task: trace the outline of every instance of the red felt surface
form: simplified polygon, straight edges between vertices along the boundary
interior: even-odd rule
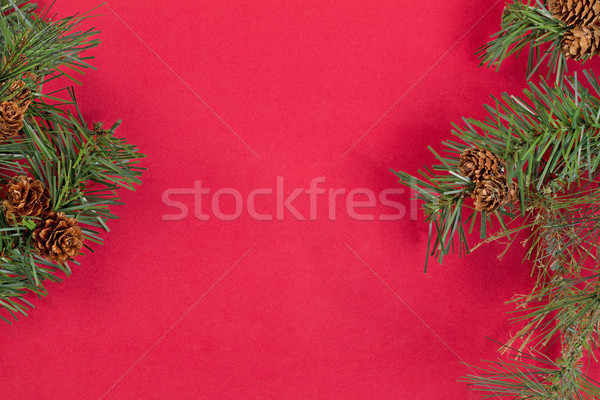
[[[512,251],[503,264],[495,259],[501,247],[487,246],[463,260],[453,256],[423,272],[428,226],[411,217],[410,194],[389,196],[408,211],[397,221],[381,220],[381,216],[396,212],[377,198],[384,189],[400,188],[388,168],[412,171],[434,159],[425,147],[450,137],[450,123],[465,116],[483,117],[482,104],[504,91],[516,93],[524,87],[524,60],[508,63],[498,72],[479,67],[473,54],[498,27],[503,5],[492,0],[422,1],[171,1],[109,0],[92,24],[101,30],[102,47],[92,51],[98,71],[87,74],[76,93],[89,120],[125,121],[118,131],[146,152],[144,183],[136,193],[123,193],[126,204],[115,209],[122,219],[110,224],[105,244],[79,259],[82,263],[64,283],[48,284],[49,296],[34,300],[36,309],[13,325],[0,324],[0,399],[477,399],[458,378],[473,371],[458,362],[478,364],[480,359],[495,359],[497,346],[485,336],[504,342],[515,329],[508,324],[506,300],[530,289],[529,267],[520,263],[521,250]],[[306,220],[299,220],[286,208],[278,219],[277,181],[280,176],[285,199],[297,188],[309,189],[312,180],[319,177],[326,194],[316,196],[313,221],[310,217],[310,197],[304,192],[292,204]],[[239,192],[244,206],[238,219],[223,222],[212,212],[213,193],[228,188]],[[188,207],[188,217],[178,221],[162,219],[179,211],[163,203],[163,193],[169,189],[194,188],[195,180],[211,191],[196,205],[191,194],[171,197]],[[347,193],[363,187],[376,195],[375,208],[355,208],[357,215],[373,215],[373,220],[359,220],[346,210]],[[96,0],[57,0],[54,9],[60,15],[85,11],[101,3]],[[274,216],[271,221],[253,219],[246,206],[249,193],[260,188],[273,193],[255,197],[256,212]],[[234,197],[227,194],[217,197],[222,214],[236,213]],[[346,190],[331,205],[328,196],[330,188]],[[328,214],[331,206],[337,208],[334,221]],[[358,193],[355,200],[369,200]]]

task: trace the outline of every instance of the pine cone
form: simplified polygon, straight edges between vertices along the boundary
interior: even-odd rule
[[[67,218],[63,212],[51,212],[46,216],[45,220],[41,221],[33,232],[33,241],[39,255],[50,261],[57,263],[62,263],[76,255],[82,247],[84,238],[80,227],[76,218]]]
[[[596,0],[549,0],[548,5],[548,9],[554,18],[558,19],[568,25],[574,26],[587,25],[599,20],[600,18],[600,1]]]
[[[516,187],[513,183],[509,191],[506,178],[503,174],[485,178],[477,183],[475,188],[473,191],[472,196],[476,210],[491,213],[498,209],[499,207],[516,199]]]
[[[579,60],[587,56],[599,54],[598,53],[600,46],[600,29],[596,26],[592,26],[584,27],[576,27],[566,32],[562,40],[562,51],[567,58],[571,58],[575,60]]]
[[[18,104],[12,101],[5,101],[0,104],[0,142],[17,135],[19,130],[23,127],[23,120],[24,116],[23,111],[18,105]]]
[[[48,208],[50,203],[50,195],[48,189],[43,185],[41,181],[28,177],[23,176],[19,176],[14,178],[8,188],[7,198],[3,203],[5,215],[7,222],[12,225],[14,220],[20,222],[24,216],[35,217],[41,216]]]
[[[484,150],[476,147],[472,147],[464,150],[460,157],[459,164],[460,174],[469,178],[476,183],[484,178],[501,174],[504,167],[504,161],[488,150]]]
[[[26,86],[25,82],[21,80],[17,80],[11,84],[9,90],[12,102],[14,102],[25,112],[33,100],[31,92]]]

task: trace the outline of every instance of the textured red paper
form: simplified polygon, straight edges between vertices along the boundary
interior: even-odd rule
[[[481,117],[490,94],[517,93],[525,86],[525,59],[508,62],[497,72],[479,67],[474,53],[498,27],[503,5],[498,1],[270,1],[109,1],[90,24],[101,30],[102,47],[92,51],[98,70],[83,77],[84,86],[75,89],[88,120],[124,121],[118,132],[150,156],[142,164],[149,169],[138,192],[123,194],[126,205],[114,210],[123,218],[110,224],[105,246],[94,246],[96,252],[80,258],[82,265],[62,284],[48,284],[49,296],[33,302],[37,308],[12,326],[0,324],[0,399],[477,399],[458,378],[473,371],[458,362],[478,364],[480,359],[495,359],[497,346],[485,337],[505,342],[514,328],[509,325],[505,301],[530,289],[529,266],[520,264],[521,250],[515,248],[503,263],[495,259],[501,247],[489,245],[464,259],[449,256],[441,266],[434,263],[423,273],[428,226],[410,218],[409,194],[390,197],[408,209],[401,221],[381,221],[380,215],[394,213],[377,199],[374,209],[356,208],[357,215],[373,214],[374,220],[358,220],[346,211],[346,194],[361,187],[378,194],[387,189],[399,187],[389,168],[415,172],[420,165],[434,161],[426,146],[450,138],[450,123],[464,116]],[[310,220],[310,199],[304,192],[292,204],[306,220],[301,221],[283,207],[283,218],[277,219],[277,181],[281,177],[284,198],[296,188],[309,189],[312,179],[324,177],[318,188],[346,190],[335,200],[336,220],[330,219],[328,195],[316,196],[315,220]],[[196,180],[212,192],[201,199],[207,221],[196,218],[192,196],[172,196],[186,205],[190,214],[179,222],[162,218],[179,212],[163,203],[164,191],[193,187]],[[239,219],[220,221],[211,210],[212,194],[225,187],[239,192],[245,204]],[[54,9],[61,16],[91,9],[101,2],[88,0],[57,0]],[[253,219],[246,208],[249,193],[262,188],[273,193],[254,197],[257,213],[274,215],[270,222]],[[234,198],[226,193],[219,197],[222,214],[235,213]]]

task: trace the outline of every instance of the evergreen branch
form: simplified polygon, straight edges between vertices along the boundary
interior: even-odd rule
[[[83,53],[99,43],[94,37],[98,32],[92,29],[82,31],[77,28],[89,15],[50,20],[47,13],[38,16],[34,13],[39,11],[35,4],[23,1],[0,0],[0,9],[4,15],[0,19],[0,102],[20,101],[18,96],[30,96],[33,103],[25,105],[24,124],[19,135],[0,138],[0,185],[12,182],[15,177],[21,176],[33,179],[47,190],[50,203],[48,212],[64,212],[67,219],[81,229],[85,247],[92,250],[86,242],[102,243],[101,230],[108,230],[107,221],[118,217],[111,212],[111,206],[119,204],[118,192],[122,187],[134,191],[144,169],[139,166],[139,160],[144,157],[135,146],[114,134],[121,121],[104,130],[101,123],[88,124],[79,108],[72,88],[65,87],[50,93],[43,93],[44,83],[63,77],[73,80],[72,71],[81,72],[92,67]],[[44,223],[45,214],[37,216],[10,217],[4,204],[0,225],[0,309],[6,310],[14,319],[19,315],[27,315],[27,310],[34,306],[23,297],[28,293],[45,296],[44,281],[61,281],[60,274],[70,275],[70,264],[79,264],[72,258],[49,258],[39,251],[40,243],[32,232]],[[4,199],[9,196],[4,189]]]
[[[80,24],[92,16],[72,16],[52,21],[47,18],[35,18],[33,12],[37,10],[37,5],[30,3],[26,3],[16,8],[13,1],[1,0],[2,8],[15,11],[0,19],[0,25],[2,64],[0,70],[0,81],[4,81],[22,77],[26,73],[42,76],[46,76],[45,82],[65,76],[79,83],[65,68],[82,74],[82,69],[93,68],[87,61],[90,57],[83,57],[82,53],[100,44],[97,39],[93,39],[99,32],[92,29],[82,31],[77,29]]]
[[[480,235],[484,240],[493,221],[488,215],[474,211],[467,198],[472,194],[474,183],[459,174],[459,159],[466,148],[475,147],[487,150],[503,158],[506,165],[505,171],[508,182],[516,180],[519,191],[519,216],[524,217],[539,204],[540,194],[544,198],[567,191],[589,177],[596,178],[600,164],[600,123],[600,100],[592,95],[576,77],[565,79],[564,83],[551,85],[542,80],[540,84],[529,83],[529,87],[518,97],[504,94],[499,98],[494,98],[495,105],[485,107],[488,115],[482,120],[464,119],[464,126],[454,125],[453,133],[460,141],[445,141],[442,155],[432,150],[438,164],[420,171],[421,179],[401,171],[392,171],[400,178],[400,182],[418,193],[418,198],[422,201],[427,220],[435,226],[429,243],[434,243],[432,254],[437,256],[440,263],[454,246],[454,240],[458,239],[460,249],[469,250],[466,240],[465,225],[470,222],[472,231],[476,219],[480,220]],[[515,235],[524,228],[509,230],[504,222],[515,217],[511,207],[503,206],[495,212],[503,235]],[[594,76],[586,71],[587,83],[597,92],[600,88]]]
[[[470,366],[480,371],[480,375],[467,375],[460,381],[468,383],[470,389],[484,392],[483,398],[502,397],[517,400],[546,400],[550,399],[559,400],[589,400],[596,399],[600,394],[599,384],[585,374],[577,367],[567,363],[552,361],[545,357],[536,357],[517,351],[513,359],[507,360],[487,361],[488,368]]]
[[[540,0],[536,0],[534,5],[518,0],[507,4],[502,16],[501,30],[492,36],[492,40],[480,49],[477,54],[481,60],[481,65],[494,66],[498,69],[503,61],[513,55],[519,55],[523,49],[528,48],[527,80],[531,78],[547,58],[549,72],[548,76],[554,72],[558,84],[567,68],[565,56],[561,51],[561,39],[569,27],[553,17]]]

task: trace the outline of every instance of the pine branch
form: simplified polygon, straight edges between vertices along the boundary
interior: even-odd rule
[[[10,14],[0,19],[0,26],[2,61],[0,72],[0,81],[4,81],[19,78],[28,73],[46,77],[42,83],[65,76],[74,81],[79,83],[72,74],[73,72],[81,74],[83,69],[93,68],[87,61],[91,57],[84,57],[82,53],[100,44],[97,39],[91,39],[100,32],[90,29],[83,31],[77,29],[80,24],[92,16],[87,15],[75,16],[50,21],[45,14],[41,17],[34,17],[37,6],[31,3],[20,2],[21,7],[15,7],[14,1],[1,0],[2,9]]]
[[[444,148],[441,155],[430,148],[439,163],[430,168],[426,167],[419,172],[420,178],[401,171],[393,171],[400,179],[401,183],[416,191],[422,203],[431,232],[429,243],[433,243],[432,255],[437,256],[440,263],[454,246],[454,242],[458,239],[458,247],[468,253],[466,231],[471,232],[475,225],[480,225],[480,237],[486,239],[493,220],[490,215],[475,211],[468,198],[472,193],[474,183],[459,173],[460,156],[466,148],[476,147],[488,150],[502,158],[506,164],[505,171],[508,182],[516,181],[519,191],[519,209],[517,214],[524,218],[530,209],[538,204],[540,194],[547,197],[563,192],[587,178],[594,178],[598,172],[600,161],[600,100],[581,84],[575,76],[552,86],[543,81],[539,84],[529,83],[529,88],[519,97],[504,94],[499,98],[494,98],[495,105],[485,107],[488,115],[483,120],[465,119],[463,126],[454,125],[453,134],[460,140],[443,142]],[[500,207],[495,213],[499,228],[507,237],[517,234],[527,226],[510,231],[506,223],[516,217],[515,212],[511,207]],[[586,72],[587,83],[596,93],[600,92],[600,87],[594,75]]]
[[[480,371],[480,375],[468,375],[461,381],[467,383],[471,389],[484,392],[483,398],[509,398],[515,400],[571,400],[576,399],[581,400],[596,399],[600,394],[600,385],[575,366],[567,363],[555,362],[543,357],[536,357],[516,351],[512,359],[506,360],[500,359],[494,362],[487,361],[488,368],[470,366]]]
[[[557,83],[560,83],[567,68],[566,59],[561,50],[561,39],[569,27],[552,16],[545,6],[540,0],[536,0],[533,6],[526,2],[516,1],[507,4],[502,16],[501,30],[492,36],[492,40],[480,49],[477,54],[481,60],[481,65],[493,66],[499,68],[502,62],[513,55],[519,55],[521,51],[528,48],[527,80],[531,78],[547,59],[548,75],[555,74]]]
[[[429,244],[440,262],[457,245],[468,252],[466,234],[479,224],[482,243],[507,240],[506,252],[519,236],[529,248],[525,258],[532,262],[538,275],[536,286],[531,294],[517,297],[512,301],[519,306],[512,321],[523,325],[507,345],[516,346],[521,361],[500,361],[478,377],[472,376],[468,379],[475,389],[491,393],[487,397],[504,396],[520,399],[587,399],[599,395],[598,389],[583,373],[583,358],[597,349],[600,330],[600,285],[598,281],[600,225],[600,99],[600,85],[592,72],[584,72],[586,79],[581,83],[575,75],[551,86],[543,78],[539,84],[532,83],[519,97],[506,94],[494,99],[494,105],[486,106],[487,116],[480,120],[464,119],[462,126],[454,125],[453,134],[460,140],[443,142],[444,148],[440,154],[431,149],[438,163],[432,167],[425,167],[418,178],[404,172],[395,172],[401,182],[417,192],[430,226]],[[461,174],[460,161],[466,150],[474,148],[483,149],[502,159],[503,170],[508,182],[516,181],[519,192],[518,209],[503,204],[492,216],[475,209],[468,197],[474,196],[474,182]],[[542,350],[561,340],[562,356],[544,367],[538,365],[541,360],[525,359],[524,351]],[[499,223],[493,233],[490,227],[493,220]]]
[[[112,205],[120,204],[118,194],[121,187],[134,191],[144,169],[139,166],[139,160],[144,157],[135,146],[114,134],[121,121],[104,130],[101,123],[88,124],[79,108],[72,88],[65,87],[50,93],[43,93],[44,83],[61,78],[68,78],[77,83],[72,73],[82,73],[91,66],[85,52],[99,43],[95,36],[98,32],[93,29],[82,31],[78,27],[89,15],[49,20],[47,12],[40,15],[36,5],[25,1],[0,0],[0,10],[4,13],[0,20],[0,102],[18,101],[18,96],[30,96],[33,102],[25,107],[24,125],[17,136],[0,138],[0,184],[5,184],[19,176],[29,177],[42,184],[51,200],[48,211],[65,213],[64,218],[74,218],[83,235],[84,245],[91,250],[87,242],[101,243],[100,230],[108,230],[107,221],[118,217],[111,212]],[[10,221],[4,204],[0,224],[0,309],[4,309],[15,319],[19,314],[27,316],[27,309],[34,307],[25,297],[28,293],[45,296],[44,281],[61,281],[60,276],[71,274],[71,264],[79,264],[71,256],[65,261],[42,257],[39,241],[35,242],[33,233],[43,222],[39,216],[24,216]],[[0,194],[7,198],[5,189]],[[13,87],[21,88],[16,92]]]

